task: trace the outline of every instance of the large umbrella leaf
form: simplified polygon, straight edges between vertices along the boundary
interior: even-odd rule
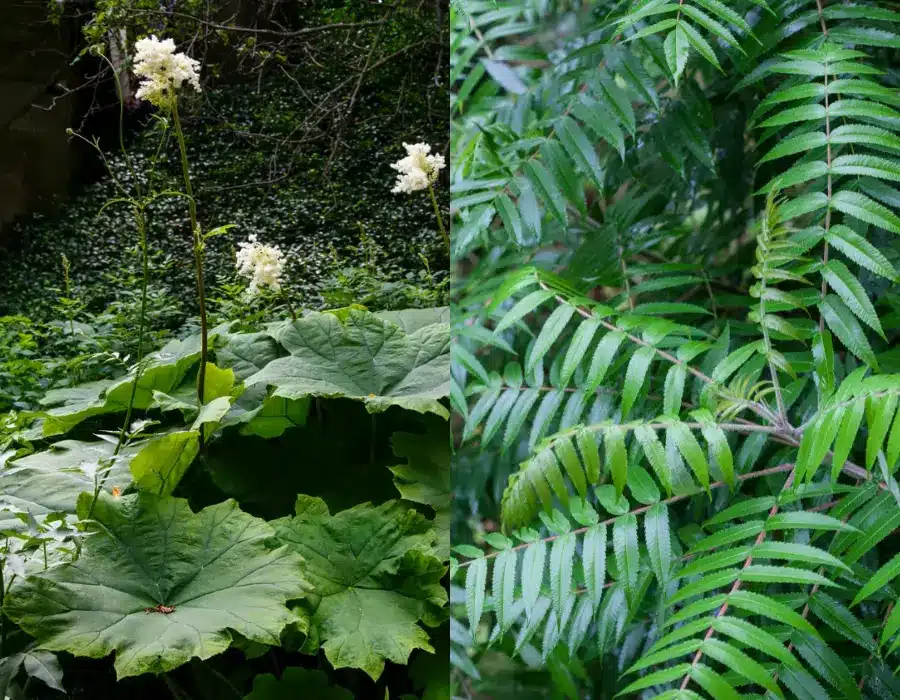
[[[282,355],[284,351],[272,337],[265,333],[219,334],[226,338],[225,345],[216,350],[216,358],[219,365],[233,370],[238,381],[243,380],[262,369],[265,365]]]
[[[146,673],[165,673],[195,658],[207,659],[226,650],[232,643],[231,629],[250,640],[278,646],[282,629],[295,618],[285,605],[288,600],[300,598],[309,588],[303,577],[303,560],[288,547],[270,548],[274,531],[266,522],[242,512],[231,499],[193,514],[186,500],[143,493],[121,498],[102,494],[92,510],[93,534],[85,540],[85,550],[78,560],[30,577],[13,587],[5,603],[4,613],[37,639],[40,648],[99,659],[115,652],[115,667],[119,679]],[[87,510],[92,495],[86,493],[79,501],[79,512]]]
[[[417,648],[433,652],[427,632],[417,623],[435,625],[441,621],[448,594],[439,582],[447,569],[431,553],[436,538],[426,517],[394,500],[374,508],[369,502],[331,515],[325,502],[320,499],[302,495],[297,498],[296,517],[277,520],[273,524],[280,539],[289,544],[306,559],[306,573],[316,590],[300,607],[299,613],[309,624],[309,636],[305,649],[313,653],[323,643],[326,656],[335,668],[351,667],[362,669],[377,681],[387,660],[405,665],[411,652]]]
[[[192,336],[184,340],[173,340],[160,350],[150,354],[141,362],[139,374],[137,366],[132,367],[128,374],[117,380],[92,382],[74,387],[49,391],[41,403],[46,409],[39,414],[44,418],[43,431],[45,438],[66,433],[81,422],[95,415],[124,412],[129,405],[136,376],[138,376],[133,405],[139,409],[146,409],[155,403],[154,392],[170,393],[177,388],[200,355],[200,336]]]
[[[104,441],[90,442],[63,440],[42,451],[8,462],[6,468],[0,471],[0,499],[36,517],[53,512],[76,513],[77,498],[84,492],[93,492],[96,479],[103,480],[104,489],[110,492],[116,488],[123,490],[131,484],[132,476],[129,467],[138,447],[124,447],[117,458],[113,459],[114,445]],[[0,530],[21,530],[26,527],[19,519],[0,517]]]
[[[444,323],[450,323],[451,316],[449,307],[435,307],[433,308],[410,309],[382,311],[375,314],[380,318],[389,321],[401,327],[408,334],[412,333],[421,328],[430,325]]]
[[[370,413],[382,412],[394,405],[423,413],[431,412],[446,418],[450,414],[439,400],[449,395],[449,323],[428,324],[409,334],[396,324],[365,311],[351,309],[343,322],[334,314],[312,313],[298,320],[274,324],[269,329],[270,335],[289,351],[290,355],[273,361],[245,381],[248,386],[261,384],[276,387],[274,395],[294,399],[312,396],[355,399],[363,402]]]

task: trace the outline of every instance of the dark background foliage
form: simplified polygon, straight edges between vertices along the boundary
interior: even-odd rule
[[[167,31],[192,40],[195,55],[206,49],[205,91],[191,102],[185,125],[201,217],[208,227],[236,223],[229,236],[219,238],[209,252],[209,289],[233,279],[234,245],[254,232],[263,241],[280,245],[288,255],[289,288],[303,306],[322,307],[321,287],[337,273],[365,257],[360,248],[361,229],[381,250],[379,275],[381,284],[429,286],[428,266],[439,281],[446,262],[427,198],[390,194],[394,174],[388,165],[403,155],[402,142],[426,141],[440,151],[446,149],[448,126],[445,56],[433,6],[398,8],[384,28],[373,63],[390,59],[358,79],[361,61],[380,26],[318,35],[299,45],[276,34],[281,28],[372,22],[384,16],[385,8],[377,3],[337,2],[307,6],[301,3],[275,3],[279,12],[266,18],[276,33],[267,44],[264,35],[219,31],[197,42],[196,23],[175,17]],[[97,161],[82,167],[70,201],[45,204],[40,211],[16,220],[0,254],[0,313],[25,312],[42,318],[51,313],[61,282],[60,254],[69,256],[78,296],[96,313],[115,297],[108,275],[130,267],[136,238],[128,211],[114,207],[97,214],[116,189]],[[151,211],[151,245],[162,252],[163,280],[190,311],[190,235],[183,206],[175,200],[160,201]],[[85,137],[97,137],[108,152],[117,150],[117,113],[112,82],[100,63],[86,54],[77,58],[76,67],[91,77],[85,84],[95,92],[84,115]],[[144,167],[158,144],[154,123],[146,108],[129,104],[125,117],[130,152]],[[141,3],[109,3],[105,21],[136,22]],[[129,179],[124,159],[111,153],[108,162],[118,178]],[[174,143],[168,144],[162,170],[177,176]],[[98,34],[96,15],[87,26],[88,39]],[[147,29],[162,31],[156,22]]]

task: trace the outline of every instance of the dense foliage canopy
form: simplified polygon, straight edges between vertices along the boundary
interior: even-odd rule
[[[775,0],[645,0],[635,3],[471,2],[456,3],[451,36],[452,196],[455,265],[451,397],[455,413],[454,521],[451,577],[453,690],[458,696],[505,698],[900,698],[897,529],[900,524],[900,412],[898,281],[900,210],[899,15],[890,3]]]

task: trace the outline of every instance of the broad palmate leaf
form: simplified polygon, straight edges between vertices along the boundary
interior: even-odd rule
[[[54,512],[76,513],[77,498],[84,492],[94,492],[94,478],[102,480],[105,473],[104,489],[110,492],[115,488],[123,490],[132,484],[130,463],[138,449],[132,446],[124,448],[116,459],[112,459],[114,445],[104,441],[89,442],[63,440],[42,451],[9,462],[4,470],[0,471],[0,500],[36,516]],[[0,530],[22,530],[26,525],[16,518],[0,518]]]
[[[88,383],[69,388],[50,391],[40,403],[47,408],[39,414],[44,418],[43,431],[45,437],[63,434],[91,416],[125,411],[130,401],[135,377],[139,375],[134,396],[134,408],[145,409],[154,403],[154,392],[170,393],[177,388],[200,356],[200,336],[192,336],[184,340],[173,340],[160,350],[149,355],[142,363],[139,372],[137,366],[132,367],[127,375],[114,381],[107,380]]]
[[[439,583],[446,569],[432,553],[436,535],[425,517],[393,500],[375,508],[368,503],[331,515],[325,501],[302,495],[297,500],[295,517],[273,521],[278,537],[299,552],[306,560],[305,571],[314,588],[314,593],[301,603],[298,612],[309,624],[309,637],[303,650],[313,653],[323,644],[326,656],[335,668],[349,667],[362,669],[374,679],[380,678],[386,660],[404,664],[415,648],[433,651],[428,635],[418,622],[433,626],[441,621],[448,594]]]
[[[343,321],[331,313],[312,313],[298,320],[273,324],[269,328],[270,335],[289,351],[290,355],[273,361],[245,381],[248,386],[261,384],[275,387],[274,395],[292,399],[315,396],[361,400],[370,413],[378,413],[395,406],[424,413],[431,412],[446,418],[450,414],[439,400],[449,395],[449,323],[436,323],[423,326],[408,335],[400,326],[364,311],[352,309]]]
[[[195,658],[206,659],[227,650],[232,641],[231,629],[260,644],[279,645],[281,630],[294,619],[285,603],[303,596],[309,589],[303,575],[303,559],[286,547],[270,548],[274,530],[264,521],[243,513],[231,499],[193,514],[186,499],[162,498],[144,492],[123,498],[102,494],[92,511],[94,534],[87,538],[83,554],[76,562],[53,568],[13,586],[4,606],[4,613],[37,639],[40,648],[99,659],[115,652],[115,666],[118,678],[169,671]],[[79,511],[85,516],[92,496],[86,493],[79,501]]]
[[[391,322],[401,327],[408,335],[425,326],[443,323],[450,323],[451,315],[449,307],[434,307],[419,309],[414,308],[391,311],[384,311],[376,313],[377,317]]]

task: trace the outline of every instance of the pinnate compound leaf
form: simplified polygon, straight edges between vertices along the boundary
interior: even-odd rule
[[[575,536],[570,533],[566,533],[552,542],[550,556],[550,578],[553,597],[554,611],[559,619],[563,619],[565,609],[569,601],[574,595],[572,587],[573,573],[573,560],[575,553],[576,541]]]
[[[588,597],[592,602],[595,613],[601,602],[606,573],[607,528],[604,522],[590,528],[585,534],[583,539],[582,556],[583,572]]]
[[[668,580],[672,557],[668,510],[665,504],[657,503],[648,510],[644,520],[645,538],[652,568],[661,587],[665,586]]]
[[[853,261],[873,272],[892,281],[897,281],[897,274],[892,264],[880,251],[867,240],[845,225],[832,225],[825,239],[834,247]]]
[[[717,700],[739,700],[741,696],[737,692],[722,676],[703,664],[698,663],[691,668],[689,674],[694,681],[709,693]]]
[[[305,574],[314,587],[314,593],[300,603],[297,613],[310,626],[305,649],[312,652],[323,644],[326,657],[335,668],[359,668],[377,681],[387,660],[405,665],[413,650],[418,648],[433,652],[427,633],[418,623],[434,626],[441,622],[448,594],[439,583],[447,568],[432,554],[436,535],[425,517],[393,500],[374,508],[369,502],[331,515],[325,502],[318,498],[301,495],[297,498],[296,517],[277,519],[273,524],[278,537],[306,559]],[[470,565],[486,573],[486,561],[480,558]]]
[[[838,211],[870,224],[878,226],[894,233],[900,234],[900,218],[889,209],[860,193],[845,190],[837,193],[832,197],[832,204]]]
[[[267,332],[291,354],[275,360],[245,380],[248,387],[261,384],[275,387],[274,395],[292,399],[314,396],[354,399],[363,402],[370,413],[380,413],[393,406],[424,413],[431,412],[445,418],[450,414],[440,401],[449,395],[450,334],[448,323],[437,323],[421,327],[408,335],[396,324],[365,311],[352,309],[343,321],[329,313],[312,313],[300,319],[271,325]]]
[[[540,594],[540,590],[543,582],[546,557],[546,543],[542,540],[533,543],[524,550],[521,576],[522,594],[525,605],[526,616],[531,619]]]
[[[496,615],[501,634],[505,634],[515,620],[513,612],[514,594],[518,561],[518,551],[510,549],[501,552],[494,562],[492,590]]]
[[[303,597],[310,589],[304,578],[303,560],[287,547],[271,548],[274,532],[270,525],[241,511],[232,499],[193,514],[186,500],[143,493],[117,499],[102,492],[92,511],[94,534],[85,540],[84,552],[78,560],[27,578],[11,590],[3,610],[46,649],[99,659],[114,652],[117,678],[170,671],[195,658],[207,659],[226,650],[232,643],[231,629],[252,641],[278,646],[282,629],[295,619],[285,602]],[[86,513],[93,495],[85,493],[79,500],[79,511]]]
[[[485,596],[488,564],[484,558],[478,558],[471,562],[466,573],[466,605],[470,628],[476,630],[483,611]]]
[[[796,650],[802,658],[812,670],[838,691],[840,697],[849,700],[860,700],[861,694],[852,673],[838,654],[819,638],[797,632],[793,639]]]
[[[822,275],[829,285],[838,295],[853,314],[884,338],[884,332],[878,319],[878,315],[862,285],[848,268],[841,262],[837,260],[832,260],[822,266]]]
[[[862,623],[840,602],[822,591],[817,591],[809,600],[810,610],[824,623],[840,635],[860,646],[870,653],[874,653],[876,649],[875,641]]]
[[[673,76],[676,85],[677,85],[687,63],[690,51],[690,45],[687,36],[680,25],[676,25],[674,30],[668,34],[664,43],[664,47],[667,64]]]
[[[857,593],[852,603],[853,606],[864,600],[888,584],[900,574],[900,554],[898,554],[880,568],[865,584]]]

